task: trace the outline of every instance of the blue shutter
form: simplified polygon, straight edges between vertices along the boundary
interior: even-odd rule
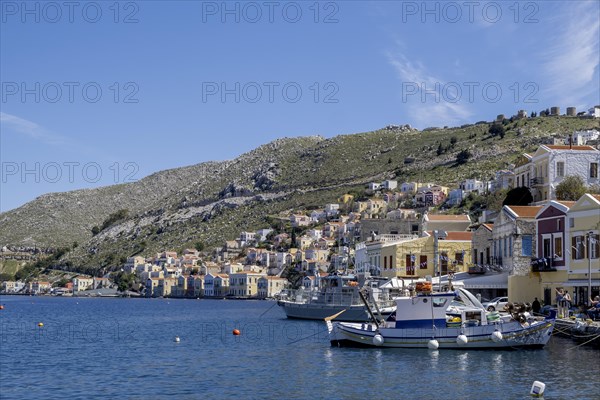
[[[532,256],[532,236],[530,235],[523,235],[522,238],[522,256]]]

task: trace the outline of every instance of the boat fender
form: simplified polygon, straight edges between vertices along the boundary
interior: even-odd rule
[[[439,347],[439,342],[437,340],[433,339],[431,339],[428,343],[428,348],[433,350],[437,350]]]
[[[503,337],[502,333],[496,330],[491,335],[491,340],[494,342],[498,342],[502,340],[503,338]]]
[[[384,341],[383,335],[377,334],[373,337],[373,343],[375,346],[379,346],[383,345]]]
[[[539,381],[534,381],[530,392],[531,396],[536,397],[543,397],[543,396],[545,389],[545,384]]]
[[[466,345],[468,343],[468,339],[466,335],[462,334],[457,337],[456,341],[458,345]]]

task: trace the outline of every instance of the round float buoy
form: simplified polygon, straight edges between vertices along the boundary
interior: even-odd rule
[[[433,339],[428,342],[428,348],[434,350],[438,349],[439,347],[439,342],[437,340]]]
[[[39,322],[38,324],[38,328],[39,326],[40,328],[44,326],[45,325],[41,322]]]
[[[0,310],[3,310],[4,308],[4,306],[2,305],[0,305]]]
[[[459,345],[465,345],[468,343],[468,339],[466,335],[462,334],[457,337],[456,342]]]
[[[232,334],[235,336],[239,336],[241,334],[240,330],[236,329],[233,329]]]
[[[384,339],[382,335],[378,334],[373,337],[373,344],[376,346],[380,346],[384,343]]]
[[[503,337],[502,333],[496,330],[491,334],[491,338],[493,342],[498,342],[502,340],[503,338]]]
[[[180,339],[177,335],[174,339],[174,342],[179,343],[180,341]]]

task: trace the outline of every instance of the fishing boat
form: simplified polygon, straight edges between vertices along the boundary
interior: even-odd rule
[[[386,319],[379,318],[370,310],[371,321],[366,323],[353,323],[333,321],[335,315],[325,318],[332,346],[346,347],[369,347],[470,349],[543,347],[550,339],[555,323],[555,318],[546,319],[532,315],[523,307],[515,307],[508,313],[488,312],[474,295],[462,288],[440,292],[432,292],[431,283],[425,284],[418,290],[412,290],[409,295],[395,298],[396,310]]]
[[[279,294],[277,304],[283,309],[288,318],[316,320],[322,320],[327,317],[344,310],[337,320],[344,321],[365,322],[369,321],[369,314],[365,305],[359,294],[360,289],[365,291],[366,304],[382,316],[389,316],[395,309],[395,304],[392,299],[393,295],[391,290],[381,287],[388,280],[370,276],[368,273],[361,273],[356,275],[352,274],[344,275],[331,275],[324,277],[319,277],[317,282],[313,288],[304,288],[294,291],[286,291]]]

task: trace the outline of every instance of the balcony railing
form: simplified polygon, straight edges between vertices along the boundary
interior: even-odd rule
[[[532,258],[531,264],[532,268],[532,272],[552,272],[557,271],[554,260],[553,258]]]
[[[532,178],[530,182],[531,182],[531,186],[537,186],[544,185],[545,180],[544,177],[535,177],[533,178]]]

